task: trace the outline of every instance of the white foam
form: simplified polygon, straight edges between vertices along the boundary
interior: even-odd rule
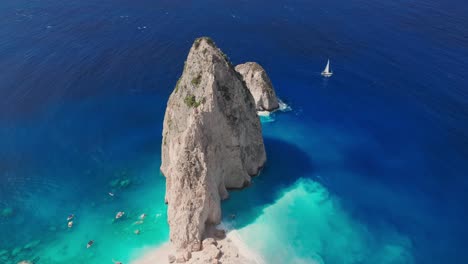
[[[278,98],[279,109],[277,110],[284,112],[292,111],[292,108],[281,100],[281,99]]]
[[[267,111],[257,111],[257,114],[260,116],[267,117],[271,115],[271,112]]]
[[[262,113],[263,114],[258,114],[260,118],[261,123],[266,123],[273,122],[277,119],[275,119],[275,114],[268,112],[267,113],[269,114],[265,114],[263,110]]]
[[[262,123],[266,123],[273,122],[276,120],[275,117],[275,112],[279,111],[282,112],[287,112],[292,111],[292,108],[281,100],[281,99],[278,98],[278,100],[279,108],[270,112],[271,111],[257,111],[257,115],[259,116]]]

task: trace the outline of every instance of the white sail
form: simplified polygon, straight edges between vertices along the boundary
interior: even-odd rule
[[[329,73],[330,72],[329,69],[330,61],[328,60],[325,68],[324,73]]]
[[[323,72],[322,73],[323,76],[326,77],[331,77],[333,73],[330,70],[330,61],[328,58],[326,66]]]

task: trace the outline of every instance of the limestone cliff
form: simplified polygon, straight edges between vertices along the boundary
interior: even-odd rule
[[[256,114],[254,100],[242,79],[222,52],[209,38],[200,38],[195,41],[190,50],[183,73],[169,99],[164,117],[161,172],[166,176],[166,201],[168,205],[168,220],[170,227],[170,240],[178,250],[193,251],[199,250],[207,228],[219,223],[221,219],[220,201],[228,197],[227,188],[241,188],[249,184],[252,176],[257,174],[266,161],[266,157],[259,118]]]
[[[274,90],[271,82],[268,76],[262,66],[255,62],[248,62],[243,64],[237,65],[235,68],[242,76],[255,101],[257,111],[271,111],[275,110],[279,108],[279,104]]]

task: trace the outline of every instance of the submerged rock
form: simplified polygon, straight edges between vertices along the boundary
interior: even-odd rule
[[[132,183],[130,179],[126,178],[117,178],[119,179],[115,179],[109,182],[109,185],[114,188],[118,188],[123,189],[127,188]]]
[[[13,215],[13,209],[9,207],[6,207],[8,208],[4,208],[0,213],[0,216],[5,217],[9,217]]]
[[[17,247],[13,249],[11,255],[14,256],[18,255],[22,250],[22,248],[18,247]]]
[[[280,106],[271,82],[268,76],[262,66],[255,62],[248,62],[243,64],[237,65],[235,68],[242,76],[255,101],[257,111],[272,111],[278,109]]]
[[[227,188],[241,188],[250,184],[251,177],[257,174],[266,161],[266,157],[259,118],[256,113],[254,100],[241,77],[224,55],[209,38],[199,38],[194,42],[186,61],[183,73],[169,99],[166,110],[163,128],[162,159],[161,171],[166,178],[166,201],[168,205],[168,220],[170,227],[170,238],[176,249],[190,249],[198,247],[203,239],[206,227],[220,223],[221,217],[220,201],[228,197]],[[181,259],[179,254],[177,260]]]
[[[40,240],[36,240],[34,241],[33,241],[25,245],[23,248],[27,250],[31,249],[39,245],[41,241]]]
[[[128,179],[125,179],[120,181],[120,186],[121,188],[125,188],[129,186],[131,183],[132,182]]]

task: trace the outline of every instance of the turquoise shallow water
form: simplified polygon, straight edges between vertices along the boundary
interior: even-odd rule
[[[158,162],[155,167],[150,167],[128,172],[123,176],[117,178],[130,179],[135,186],[123,189],[115,188],[109,188],[114,193],[114,197],[106,196],[106,192],[102,192],[102,200],[93,201],[90,205],[83,204],[81,208],[76,208],[73,228],[69,229],[65,227],[66,221],[59,225],[57,237],[49,243],[43,245],[43,249],[34,253],[41,257],[41,262],[48,263],[106,263],[113,259],[126,262],[138,255],[147,246],[156,245],[166,241],[168,237],[166,210],[164,203],[159,202],[164,199],[164,184],[162,180],[150,180],[157,177]],[[113,219],[117,211],[125,211],[124,217],[118,220]],[[89,249],[84,248],[88,240],[95,240],[93,246]],[[141,223],[140,217],[144,213],[148,215]],[[144,183],[139,182],[139,178],[145,179]],[[134,230],[139,230],[140,234],[136,235]]]
[[[383,263],[414,263],[411,251],[413,246],[408,238],[397,233],[393,229],[370,230],[364,225],[357,221],[345,210],[340,206],[339,201],[318,183],[311,180],[299,179],[294,185],[284,191],[273,204],[264,208],[261,215],[251,224],[239,230],[241,239],[246,240],[249,248],[260,253],[264,258],[266,263]],[[260,243],[257,238],[262,238]]]
[[[75,146],[62,145],[64,157],[56,164],[58,148],[43,157],[44,162],[51,162],[55,164],[54,170],[42,169],[35,171],[26,168],[15,173],[28,176],[19,177],[15,174],[7,176],[6,181],[11,197],[3,200],[2,206],[13,209],[12,215],[1,219],[3,234],[11,240],[2,239],[0,249],[2,263],[16,263],[21,260],[36,259],[40,263],[106,263],[114,259],[127,263],[150,247],[155,246],[167,241],[168,235],[166,208],[164,202],[165,182],[163,176],[159,173],[160,159],[158,147],[160,136],[154,136],[152,128],[147,128],[143,134],[139,134],[138,125],[131,127],[125,122],[127,129],[122,129],[123,134],[113,134],[117,137],[123,136],[127,139],[117,143],[106,136],[111,129],[108,122],[102,127],[103,136],[92,136],[88,138],[90,145]],[[28,138],[38,144],[56,143],[68,137],[74,137],[73,132],[81,122],[69,122],[72,116],[74,121],[92,116],[96,106],[102,107],[106,102],[99,99],[69,105],[64,113],[57,116],[53,134],[49,136],[43,134],[39,131],[32,133],[27,126],[16,124],[17,137],[21,137],[23,132],[28,134]],[[122,100],[128,103],[133,99],[116,97],[107,102],[107,111],[101,112],[101,117],[106,118],[120,110],[118,102]],[[74,214],[73,227],[68,229],[66,220],[69,214]],[[113,219],[118,211],[125,211],[124,217],[118,220]],[[38,123],[45,123],[50,116],[38,117]],[[87,128],[82,127],[80,137],[86,138]],[[142,96],[133,95],[134,102],[142,102]],[[87,250],[86,245],[92,239],[95,243]],[[88,127],[92,127],[93,134],[98,126],[87,123]],[[139,223],[141,213],[147,215],[143,222]],[[90,153],[85,158],[79,155],[83,151]],[[119,119],[115,118],[114,126],[120,126]],[[137,157],[133,151],[146,154]],[[154,127],[158,130],[160,124],[155,122]],[[136,235],[134,230],[139,230],[140,234]],[[54,176],[44,178],[44,174]],[[37,137],[43,137],[41,142]],[[100,142],[98,147],[94,142]],[[110,197],[109,192],[115,195]]]
[[[35,222],[14,215],[14,224],[16,229],[12,234],[24,232],[23,227],[35,233],[28,233],[24,242],[19,243],[13,239],[13,245],[4,240],[4,248],[10,251],[1,257],[3,263],[14,263],[24,259],[39,259],[41,263],[106,263],[113,259],[127,262],[143,253],[146,248],[163,243],[168,240],[168,232],[166,210],[164,203],[164,183],[162,179],[158,179],[157,174],[159,163],[155,163],[156,166],[132,170],[127,170],[124,175],[119,173],[111,179],[130,179],[132,184],[125,188],[112,188],[111,185],[101,187],[102,192],[96,195],[94,199],[87,199],[85,195],[81,201],[73,204],[65,202],[61,205],[40,196],[48,194],[27,193],[28,198],[22,201],[47,219],[41,226],[39,230]],[[66,219],[68,214],[53,213],[58,211],[74,213],[73,228],[68,228]],[[124,217],[118,220],[113,219],[118,211],[125,211]],[[86,245],[91,239],[95,242],[90,249],[86,249]],[[140,217],[143,213],[148,214],[144,220],[140,222]],[[114,192],[114,197],[108,196],[107,191]],[[140,234],[136,235],[134,230],[139,230]],[[31,219],[37,219],[37,215]]]

